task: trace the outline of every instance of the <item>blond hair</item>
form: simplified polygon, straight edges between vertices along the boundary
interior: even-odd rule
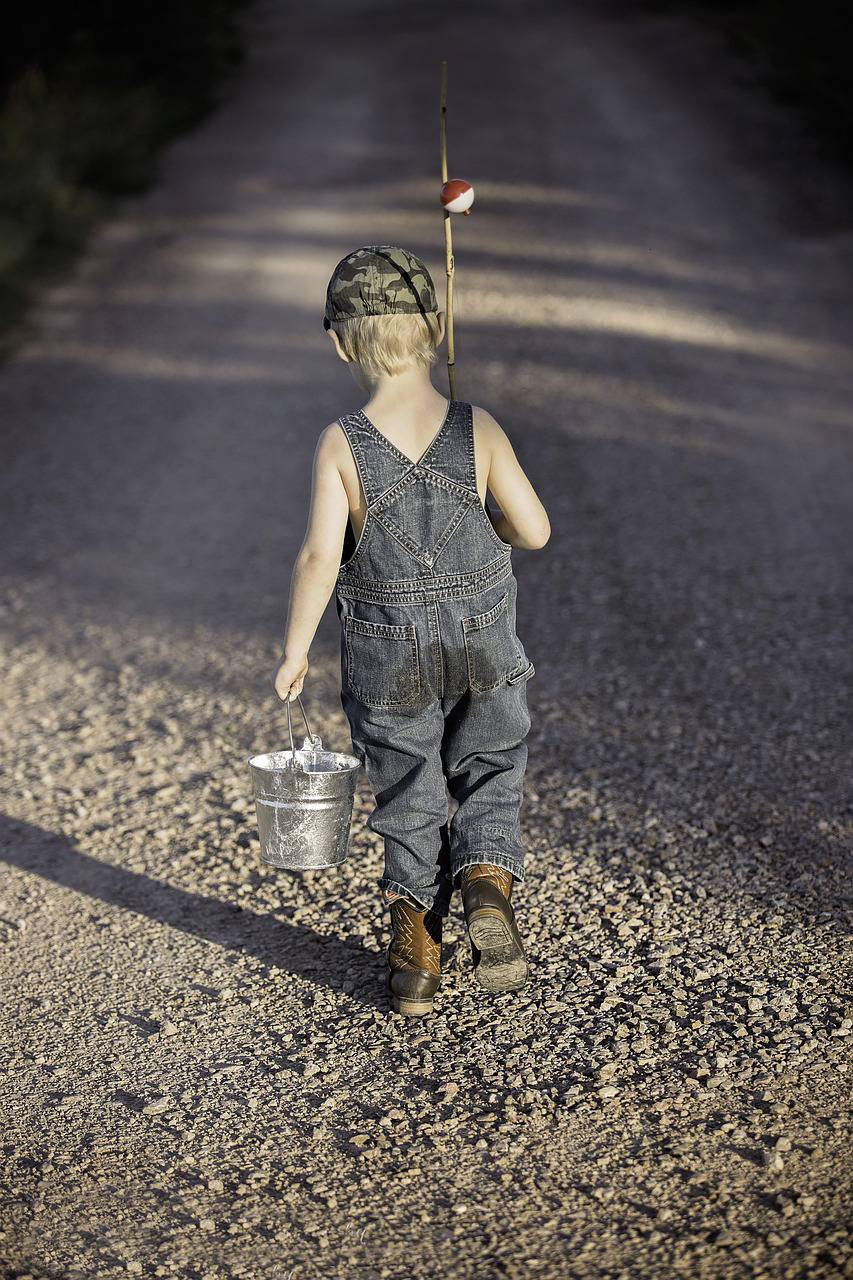
[[[374,376],[381,374],[396,374],[414,363],[428,369],[436,362],[440,331],[437,311],[423,314],[415,313],[400,313],[360,316],[333,322],[331,326],[338,336],[342,348],[348,359],[357,363]]]

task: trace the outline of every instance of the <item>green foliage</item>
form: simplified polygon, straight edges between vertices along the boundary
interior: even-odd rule
[[[242,0],[151,0],[140,6],[115,5],[113,0],[80,0],[74,4],[32,0],[15,24],[16,38],[0,46],[0,322],[17,313],[25,299],[28,281],[81,245],[92,220],[107,197],[142,190],[153,176],[158,148],[172,135],[192,124],[215,103],[219,84],[241,56],[234,14]]]

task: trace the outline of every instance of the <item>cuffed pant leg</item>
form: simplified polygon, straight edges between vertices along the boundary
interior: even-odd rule
[[[462,868],[477,863],[491,863],[510,871],[516,880],[523,881],[525,853],[521,840],[520,813],[528,751],[525,739],[531,724],[527,707],[526,682],[514,685],[505,684],[488,693],[465,692],[451,708],[445,707],[446,722],[442,746],[442,758],[449,791],[459,806],[449,823],[452,884],[458,885]]]
[[[441,763],[441,743],[444,724],[441,705],[436,699],[425,710],[405,715],[368,707],[343,694],[342,701],[349,720],[354,750],[364,764],[376,802],[368,824],[370,829],[383,837],[385,860],[378,887],[406,894],[425,908],[432,908],[440,915],[447,916],[453,887],[450,866],[447,791]]]

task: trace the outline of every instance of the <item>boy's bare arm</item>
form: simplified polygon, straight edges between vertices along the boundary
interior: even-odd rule
[[[349,511],[348,500],[338,464],[341,430],[336,422],[321,433],[314,456],[311,500],[306,534],[295,562],[291,582],[283,655],[277,667],[274,682],[277,694],[284,701],[291,700],[301,692],[309,667],[308,654],[318,626],[333,591],[338,574]]]
[[[488,458],[487,489],[501,510],[491,520],[499,537],[515,547],[532,550],[544,547],[549,539],[551,530],[547,513],[516,456],[512,444],[496,420],[485,409],[474,407],[475,430],[485,446]]]

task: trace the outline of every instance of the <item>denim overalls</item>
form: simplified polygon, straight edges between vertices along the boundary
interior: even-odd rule
[[[349,525],[336,587],[336,606],[341,624],[342,704],[350,725],[354,751],[365,767],[376,801],[368,826],[384,838],[385,864],[379,888],[402,894],[445,917],[462,868],[478,862],[497,864],[523,882],[525,867],[519,820],[530,725],[525,684],[535,671],[515,631],[517,583],[512,570],[511,546],[499,538],[479,498],[476,482],[472,407],[452,400],[441,428],[417,464],[396,448],[360,410],[339,419],[355,458],[367,506],[366,522],[357,545]],[[448,790],[458,806],[448,824]]]

